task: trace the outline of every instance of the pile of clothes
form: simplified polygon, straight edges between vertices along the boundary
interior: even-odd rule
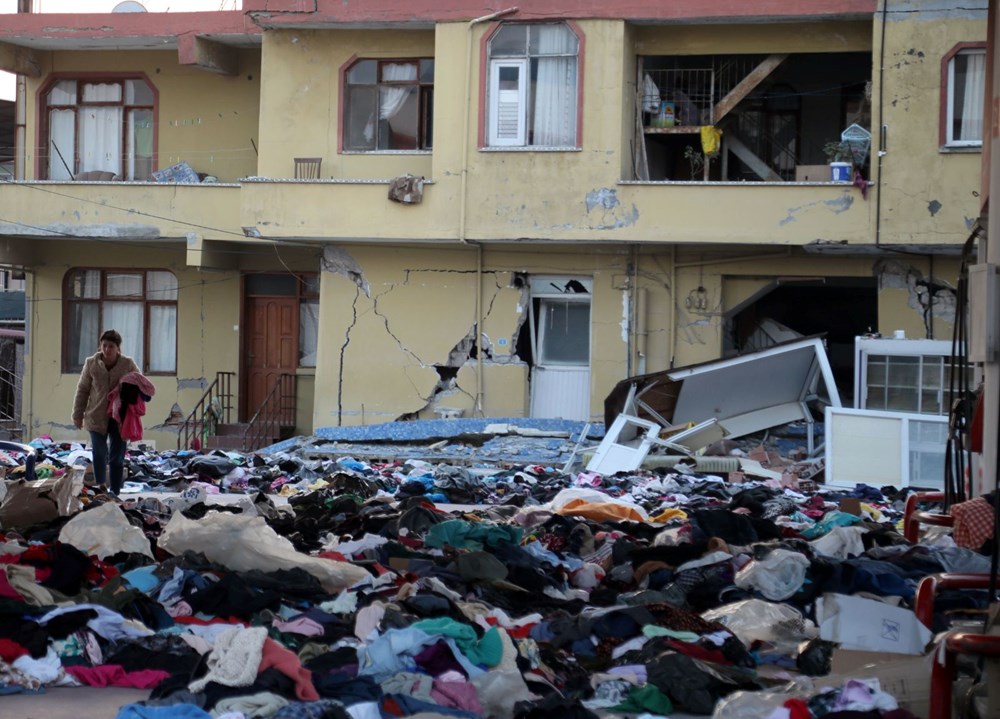
[[[912,717],[873,681],[824,685],[835,644],[821,637],[815,613],[819,598],[848,595],[909,611],[918,580],[930,573],[988,571],[989,558],[943,537],[934,543],[910,544],[898,531],[905,492],[864,486],[803,492],[774,480],[730,482],[729,478],[673,469],[604,476],[535,465],[500,468],[468,467],[414,460],[378,463],[289,452],[254,454],[139,451],[130,456],[131,475],[120,501],[84,485],[70,448],[43,445],[41,468],[73,484],[80,501],[70,510],[24,527],[9,518],[0,528],[0,693],[37,691],[52,685],[132,686],[150,689],[148,700],[121,708],[119,716],[344,717],[363,719],[425,715],[511,719],[688,714],[733,716],[733,698],[777,693],[793,679],[798,688],[759,716],[790,717]],[[975,596],[944,593],[938,610],[977,609]],[[17,482],[17,466],[9,467],[7,483]]]

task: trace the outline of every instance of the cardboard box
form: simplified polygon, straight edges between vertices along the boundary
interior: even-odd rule
[[[921,655],[932,638],[932,632],[918,621],[912,610],[861,597],[829,593],[816,600],[816,617],[822,639],[839,643],[843,649]]]
[[[832,177],[831,170],[827,163],[822,165],[796,165],[795,182],[830,182]]]
[[[815,687],[838,686],[848,679],[877,679],[882,690],[896,698],[901,708],[906,709],[918,717],[927,717],[929,706],[930,679],[934,655],[911,656],[882,652],[856,651],[839,649],[834,651],[832,658],[832,673],[826,677],[817,677],[814,681]]]

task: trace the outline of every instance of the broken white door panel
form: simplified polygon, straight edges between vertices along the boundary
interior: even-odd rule
[[[530,316],[533,364],[530,380],[531,391],[530,412],[532,418],[554,418],[584,421],[590,419],[590,384],[591,300],[592,280],[585,278],[553,277],[536,276],[531,278],[530,285],[532,295]]]
[[[587,470],[607,475],[637,470],[654,447],[664,448],[669,454],[689,455],[729,435],[727,431],[715,418],[665,437],[661,436],[662,426],[658,423],[621,413],[611,425],[587,466]]]
[[[825,484],[854,487],[858,482],[878,487],[889,485],[901,487],[910,486],[943,490],[948,421],[946,416],[926,415],[855,409],[827,407],[825,411]]]
[[[590,414],[590,367],[558,367],[552,368],[535,366],[532,371],[531,380],[531,418],[551,418],[581,421],[588,421]]]

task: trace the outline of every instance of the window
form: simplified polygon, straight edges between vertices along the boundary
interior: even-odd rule
[[[366,59],[357,61],[346,70],[343,147],[345,151],[428,150],[432,149],[434,59],[393,60],[387,61]]]
[[[488,110],[487,144],[491,146],[575,147],[577,143],[578,68],[579,38],[566,24],[503,24],[489,41]]]
[[[985,88],[985,49],[980,47],[961,47],[946,57],[946,106],[943,144],[950,147],[981,146],[983,133],[984,98]]]
[[[856,405],[862,409],[909,413],[925,415],[947,415],[951,380],[950,355],[952,342],[945,340],[856,339],[857,380],[862,384],[855,389]],[[964,381],[966,386],[971,386],[974,371],[969,367]]]
[[[150,180],[153,167],[155,93],[151,85],[142,78],[127,79],[60,79],[43,94],[42,128],[45,139],[44,173],[48,180],[66,180],[85,172],[106,173],[130,180]]]
[[[72,269],[65,276],[64,299],[64,372],[79,372],[86,359],[97,351],[99,337],[104,330],[115,329],[123,336],[122,353],[132,357],[145,374],[171,374],[176,372],[177,314],[178,284],[172,272],[161,270],[116,270]]]

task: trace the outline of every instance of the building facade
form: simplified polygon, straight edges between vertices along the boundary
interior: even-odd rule
[[[69,415],[79,367],[104,328],[114,326],[159,390],[145,422],[149,436],[166,447],[177,443],[177,415],[187,415],[219,372],[234,372],[238,415],[252,418],[282,373],[295,377],[295,430],[452,415],[602,419],[604,395],[622,378],[753,350],[788,337],[824,333],[842,395],[853,386],[853,337],[866,333],[951,338],[962,249],[978,221],[986,9],[937,0],[770,1],[752,4],[637,1],[600,6],[538,0],[499,10],[475,2],[419,3],[245,0],[241,12],[6,17],[0,29],[0,68],[19,73],[16,178],[0,185],[0,264],[25,273],[28,305],[23,417],[29,435],[75,436]]]

